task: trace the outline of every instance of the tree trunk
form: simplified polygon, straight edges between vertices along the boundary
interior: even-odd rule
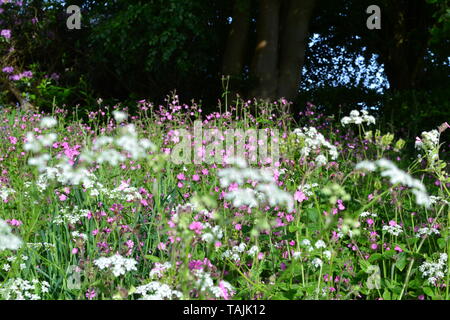
[[[254,97],[271,100],[276,98],[277,91],[278,69],[279,14],[280,10],[280,0],[259,0],[259,12],[257,22],[257,42],[253,58],[251,70],[252,75],[255,81],[255,87],[251,90],[250,95]]]
[[[250,0],[235,0],[235,2],[231,26],[228,36],[223,62],[223,66],[222,70],[224,75],[238,76],[242,73],[245,60],[250,24]]]
[[[432,25],[432,20],[428,17],[432,15],[426,13],[430,8],[428,4],[424,1],[408,1],[390,0],[390,7],[394,8],[387,13],[387,21],[388,25],[385,35],[384,46],[386,49],[382,54],[382,60],[385,66],[385,70],[390,84],[391,91],[397,91],[413,89],[420,87],[422,76],[424,72],[424,59],[430,37],[429,29]]]
[[[281,39],[278,82],[277,96],[292,100],[297,96],[301,78],[302,67],[304,62],[305,56],[306,44],[308,37],[309,22],[311,18],[316,0],[290,0],[286,7],[286,19],[283,23],[283,31]]]

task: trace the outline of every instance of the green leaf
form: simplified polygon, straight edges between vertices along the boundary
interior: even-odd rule
[[[423,290],[426,295],[432,297],[435,295],[433,290],[429,287],[424,287]]]
[[[377,261],[382,258],[382,254],[378,253],[374,253],[376,254],[372,254],[368,260],[369,263],[373,263],[373,262]]]
[[[307,215],[309,219],[313,222],[317,222],[319,218],[319,214],[317,210],[318,209],[312,208],[308,208],[307,211]]]
[[[160,258],[156,256],[150,255],[145,255],[145,257],[146,259],[151,261],[152,262],[159,262],[160,260]]]
[[[399,256],[399,258],[395,264],[397,268],[401,271],[403,271],[407,264],[407,258],[406,254],[402,253]]]
[[[440,249],[444,249],[445,248],[447,244],[445,239],[443,238],[439,238],[437,241],[437,243]]]

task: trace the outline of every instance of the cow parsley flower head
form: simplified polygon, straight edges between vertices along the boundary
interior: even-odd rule
[[[55,118],[51,117],[45,117],[41,119],[40,123],[40,127],[43,128],[51,128],[57,125],[57,120]]]
[[[116,120],[117,123],[120,123],[124,121],[128,118],[128,115],[126,113],[121,111],[116,110],[112,112],[115,120]]]
[[[176,290],[172,290],[168,285],[155,281],[154,281],[144,285],[137,287],[135,293],[143,296],[138,300],[165,300],[182,299],[182,293]]]
[[[445,274],[448,270],[447,269],[447,259],[448,257],[446,253],[441,253],[439,258],[437,262],[430,262],[426,261],[419,267],[419,271],[422,272],[422,277],[428,277],[427,281],[431,284],[435,286],[437,281],[443,278],[444,278]]]
[[[316,268],[321,268],[323,264],[323,261],[319,258],[314,258],[311,263],[312,263],[312,265]]]
[[[118,254],[113,255],[115,256],[107,257],[103,257],[98,259],[93,262],[100,270],[108,269],[112,272],[115,277],[122,275],[130,271],[137,270],[136,267],[137,261],[133,259],[129,258],[125,258]]]
[[[300,151],[301,157],[307,159],[311,156],[317,165],[317,166],[321,166],[325,165],[328,161],[328,154],[332,160],[336,160],[338,156],[338,152],[336,147],[326,140],[322,134],[318,132],[316,128],[312,127],[305,127],[303,128],[296,128],[293,132],[296,137],[296,142],[302,146]]]
[[[412,177],[407,173],[396,166],[392,161],[384,159],[380,159],[375,161],[363,161],[357,164],[355,168],[358,170],[363,170],[374,171],[379,168],[381,172],[381,176],[388,177],[392,185],[399,184],[411,188],[412,192],[416,198],[416,203],[423,206],[428,207],[432,204],[429,196],[423,183],[420,181]]]
[[[259,206],[266,203],[273,207],[278,206],[286,207],[289,211],[293,211],[294,201],[292,195],[282,190],[275,184],[273,172],[271,169],[262,168],[260,169],[248,168],[246,164],[243,160],[235,160],[235,166],[219,170],[218,175],[220,179],[221,186],[224,188],[229,187],[233,184],[238,186],[225,194],[225,199],[231,201],[234,207],[247,206],[250,208]],[[251,187],[243,187],[248,181],[252,182]]]
[[[4,221],[0,219],[0,251],[5,250],[15,250],[19,249],[22,243],[22,242],[18,237],[13,234],[12,233],[10,226]]]
[[[375,118],[373,116],[369,115],[368,111],[364,110],[359,111],[357,110],[352,110],[349,116],[346,116],[341,119],[341,123],[344,127],[345,126],[349,124],[355,124],[359,125],[365,123],[368,125],[373,124],[377,123],[376,122]]]

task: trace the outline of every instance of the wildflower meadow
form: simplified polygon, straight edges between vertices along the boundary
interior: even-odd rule
[[[0,0],[0,300],[193,300],[205,304],[202,309],[187,301],[183,315],[230,316],[265,315],[271,319],[276,313],[256,300],[450,300],[450,178],[448,166],[450,158],[450,45],[449,0],[388,1],[384,0],[110,0]],[[207,306],[206,300],[253,301],[247,305]],[[168,307],[162,316],[179,309]],[[145,303],[146,313],[155,311]]]
[[[450,126],[446,123],[410,141],[405,141],[379,128],[376,119],[365,110],[355,110],[340,119],[325,117],[311,104],[303,114],[299,124],[282,111],[289,104],[283,99],[268,106],[245,100],[225,111],[203,115],[200,106],[183,104],[173,95],[164,107],[141,101],[138,112],[129,115],[126,108],[104,106],[99,102],[98,110],[87,115],[87,120],[71,120],[66,109],[55,109],[51,114],[23,113],[10,109],[1,111],[1,172],[0,295],[4,299],[446,299],[449,294],[448,252],[449,180],[439,150],[447,143],[439,137]],[[174,151],[183,142],[190,147],[183,152],[199,154],[200,163],[177,163]],[[222,129],[220,134],[203,136],[199,145],[195,145],[193,137],[194,122],[200,120],[204,130]],[[255,128],[263,128],[262,132],[280,131],[277,139],[251,139]],[[403,159],[403,150],[407,144],[415,146],[416,158]],[[265,155],[254,161],[249,157],[265,145]],[[236,153],[238,143],[226,145],[225,140],[238,141],[244,146],[241,154]],[[255,117],[249,111],[254,108],[260,110]],[[278,149],[277,158],[271,156],[274,149]]]

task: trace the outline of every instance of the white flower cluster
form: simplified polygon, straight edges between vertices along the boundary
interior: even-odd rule
[[[308,252],[312,252],[315,250],[320,250],[315,253],[316,254],[321,254],[321,256],[326,258],[330,261],[332,253],[330,250],[321,250],[327,248],[326,243],[322,240],[317,240],[314,245],[312,245],[310,240],[306,239],[303,239],[300,243],[300,245],[306,248]],[[311,261],[312,265],[316,268],[320,268],[323,264],[323,260],[319,258],[316,257]],[[295,259],[299,259],[301,256],[301,252],[296,251],[293,255],[294,260]]]
[[[135,293],[142,295],[142,298],[138,300],[165,300],[182,299],[182,293],[176,290],[172,290],[168,285],[155,281],[154,281],[144,285],[137,287]]]
[[[401,226],[397,224],[393,225],[384,225],[382,229],[382,231],[385,231],[391,235],[396,236],[397,236],[403,232],[403,230]]]
[[[157,277],[158,278],[162,278],[165,272],[166,271],[172,267],[172,265],[170,262],[160,263],[156,262],[155,264],[154,262],[154,266],[150,272],[150,277],[153,278]]]
[[[100,163],[108,163],[113,166],[115,166],[120,162],[125,160],[126,158],[123,153],[113,147],[115,146],[129,154],[133,160],[137,160],[146,157],[148,150],[155,150],[155,146],[147,139],[138,139],[138,135],[135,127],[132,123],[120,128],[120,134],[118,137],[102,136],[98,137],[94,143],[92,150],[85,150],[80,154],[80,159],[91,163],[95,162]],[[110,149],[104,149],[105,146],[110,146]]]
[[[319,166],[325,165],[328,161],[328,157],[322,152],[325,149],[332,160],[336,160],[338,157],[338,152],[336,147],[326,140],[322,134],[318,132],[316,128],[312,127],[306,127],[302,128],[297,128],[292,132],[297,136],[296,143],[302,143],[302,148],[300,152],[302,157],[306,158],[310,157],[315,157],[314,159],[315,163]]]
[[[432,205],[433,205],[437,203],[449,205],[449,201],[446,200],[441,197],[437,196],[430,196],[430,200]]]
[[[412,193],[415,195],[417,204],[429,207],[431,203],[430,197],[428,195],[424,184],[420,181],[412,177],[407,173],[396,166],[392,161],[384,159],[380,159],[373,162],[371,161],[362,161],[356,165],[356,169],[362,169],[374,172],[378,167],[381,171],[381,176],[389,178],[392,185],[399,184],[408,187],[412,189]]]
[[[11,229],[9,225],[4,221],[0,218],[0,251],[5,250],[15,250],[19,249],[22,243],[22,242],[18,237],[13,234]]]
[[[0,198],[4,201],[2,202],[6,202],[8,201],[8,197],[12,194],[16,193],[17,192],[13,189],[9,188],[5,186],[0,186]]]
[[[427,132],[422,132],[421,137],[422,138],[416,137],[415,148],[418,150],[424,151],[428,160],[430,166],[433,166],[439,159],[439,149],[440,131],[435,129]],[[419,153],[418,157],[420,158],[423,156]]]
[[[421,150],[421,149],[427,152],[432,152],[432,150],[439,146],[440,134],[438,130],[434,129],[434,130],[422,132],[421,137],[422,138],[416,137],[415,146],[416,149]]]
[[[218,174],[222,188],[229,187],[233,182],[240,186],[251,180],[255,186],[256,185],[255,189],[251,188],[239,188],[236,190],[231,191],[226,194],[225,199],[232,201],[234,207],[247,206],[251,208],[256,207],[260,204],[267,203],[272,207],[280,205],[286,207],[288,211],[292,211],[294,206],[294,201],[292,195],[278,188],[274,181],[272,170],[263,168],[259,169],[248,168],[244,160],[240,159],[230,159],[235,165],[235,167],[220,169]]]
[[[371,217],[375,217],[373,218],[377,217],[377,214],[375,213],[370,213],[372,212],[364,211],[366,212],[362,212],[360,215],[361,218]]]
[[[311,183],[313,184],[305,184],[298,187],[298,190],[302,191],[305,195],[309,197],[313,195],[315,193],[311,190],[318,187],[320,185],[316,183]]]
[[[223,236],[223,231],[221,227],[217,225],[213,227],[208,223],[206,222],[207,223],[203,223],[204,228],[208,230],[209,228],[209,231],[205,231],[201,236],[202,240],[208,243],[212,243],[214,241],[219,241]]]
[[[13,263],[13,262],[17,261],[19,257],[17,256],[10,256],[5,259],[9,262],[4,264],[2,268],[3,268],[3,270],[7,272],[10,270],[11,266],[10,264],[9,263]],[[25,255],[21,255],[20,263],[19,268],[22,270],[26,269],[26,265],[27,264],[23,263],[29,260],[29,257]]]
[[[72,207],[68,207],[62,208],[60,210],[60,214],[56,215],[53,219],[53,223],[60,225],[61,224],[75,224],[81,220],[82,218],[86,218],[89,214],[89,210],[85,209],[79,209],[77,205]]]
[[[350,112],[350,116],[346,116],[341,119],[341,123],[344,127],[345,126],[349,124],[355,124],[359,125],[365,123],[367,123],[367,125],[374,124],[376,123],[375,119],[373,116],[369,115],[368,111],[364,110],[359,111],[357,110],[353,110]]]
[[[0,284],[0,297],[6,300],[40,300],[41,298],[40,294],[49,292],[49,283],[45,281],[40,281],[34,278],[32,281],[24,280],[20,278],[14,278],[7,281],[6,283]]]
[[[225,251],[222,255],[222,257],[231,259],[232,260],[236,261],[236,262],[241,260],[241,256],[245,251],[247,246],[245,243],[241,243],[237,246],[234,246],[230,251],[229,249]]]
[[[439,235],[440,233],[438,229],[433,227],[430,228],[426,227],[422,227],[424,228],[420,228],[417,232],[416,237],[420,237],[429,236],[433,234]]]
[[[127,156],[134,160],[145,158],[148,150],[155,150],[155,146],[147,139],[139,139],[134,124],[129,124],[120,128],[118,137],[102,136],[98,137],[94,143],[92,148],[85,147],[81,152],[79,159],[84,162],[83,165],[108,163],[113,166],[117,165],[121,162],[126,160]],[[36,167],[42,172],[46,173],[45,178],[47,179],[56,179],[63,184],[78,185],[82,183],[85,185],[93,185],[92,179],[92,174],[85,167],[72,165],[71,160],[64,156],[53,168],[46,165],[51,158],[48,153],[44,153],[29,159],[29,164]],[[27,135],[27,141],[24,146],[25,150],[35,153],[39,152],[45,147],[50,147],[57,138],[57,134],[50,133],[36,137],[31,131]],[[46,128],[52,125],[57,120],[45,120]],[[43,183],[45,186],[45,179]]]
[[[208,292],[212,293],[215,297],[219,299],[224,298],[228,299],[227,295],[230,296],[234,295],[234,290],[232,286],[227,281],[221,280],[218,286],[215,286],[212,278],[210,274],[202,270],[194,270],[193,272],[197,279],[195,283],[197,289],[202,292]]]
[[[133,259],[129,258],[123,258],[120,254],[116,254],[110,257],[102,257],[94,261],[94,263],[98,268],[102,270],[107,269],[111,269],[112,273],[116,277],[123,275],[127,272],[137,270],[136,267],[137,261]]]
[[[41,243],[26,243],[26,246],[33,249],[40,249],[42,248],[47,250],[51,248],[53,249],[56,248],[56,245],[52,243],[49,243],[43,242]]]
[[[312,264],[315,268],[319,268],[322,267],[323,263],[323,261],[319,258],[314,258],[311,263],[312,263]]]
[[[51,128],[57,125],[57,120],[55,118],[51,117],[43,117],[40,122],[40,127],[43,128]]]
[[[73,231],[71,234],[74,240],[76,240],[78,238],[84,240],[82,241],[86,241],[88,238],[87,234],[78,232],[79,231]]]
[[[420,272],[422,272],[422,277],[428,277],[427,281],[432,285],[436,285],[436,282],[444,277],[446,272],[447,272],[447,259],[448,257],[446,253],[441,253],[438,262],[424,262],[419,268]]]

